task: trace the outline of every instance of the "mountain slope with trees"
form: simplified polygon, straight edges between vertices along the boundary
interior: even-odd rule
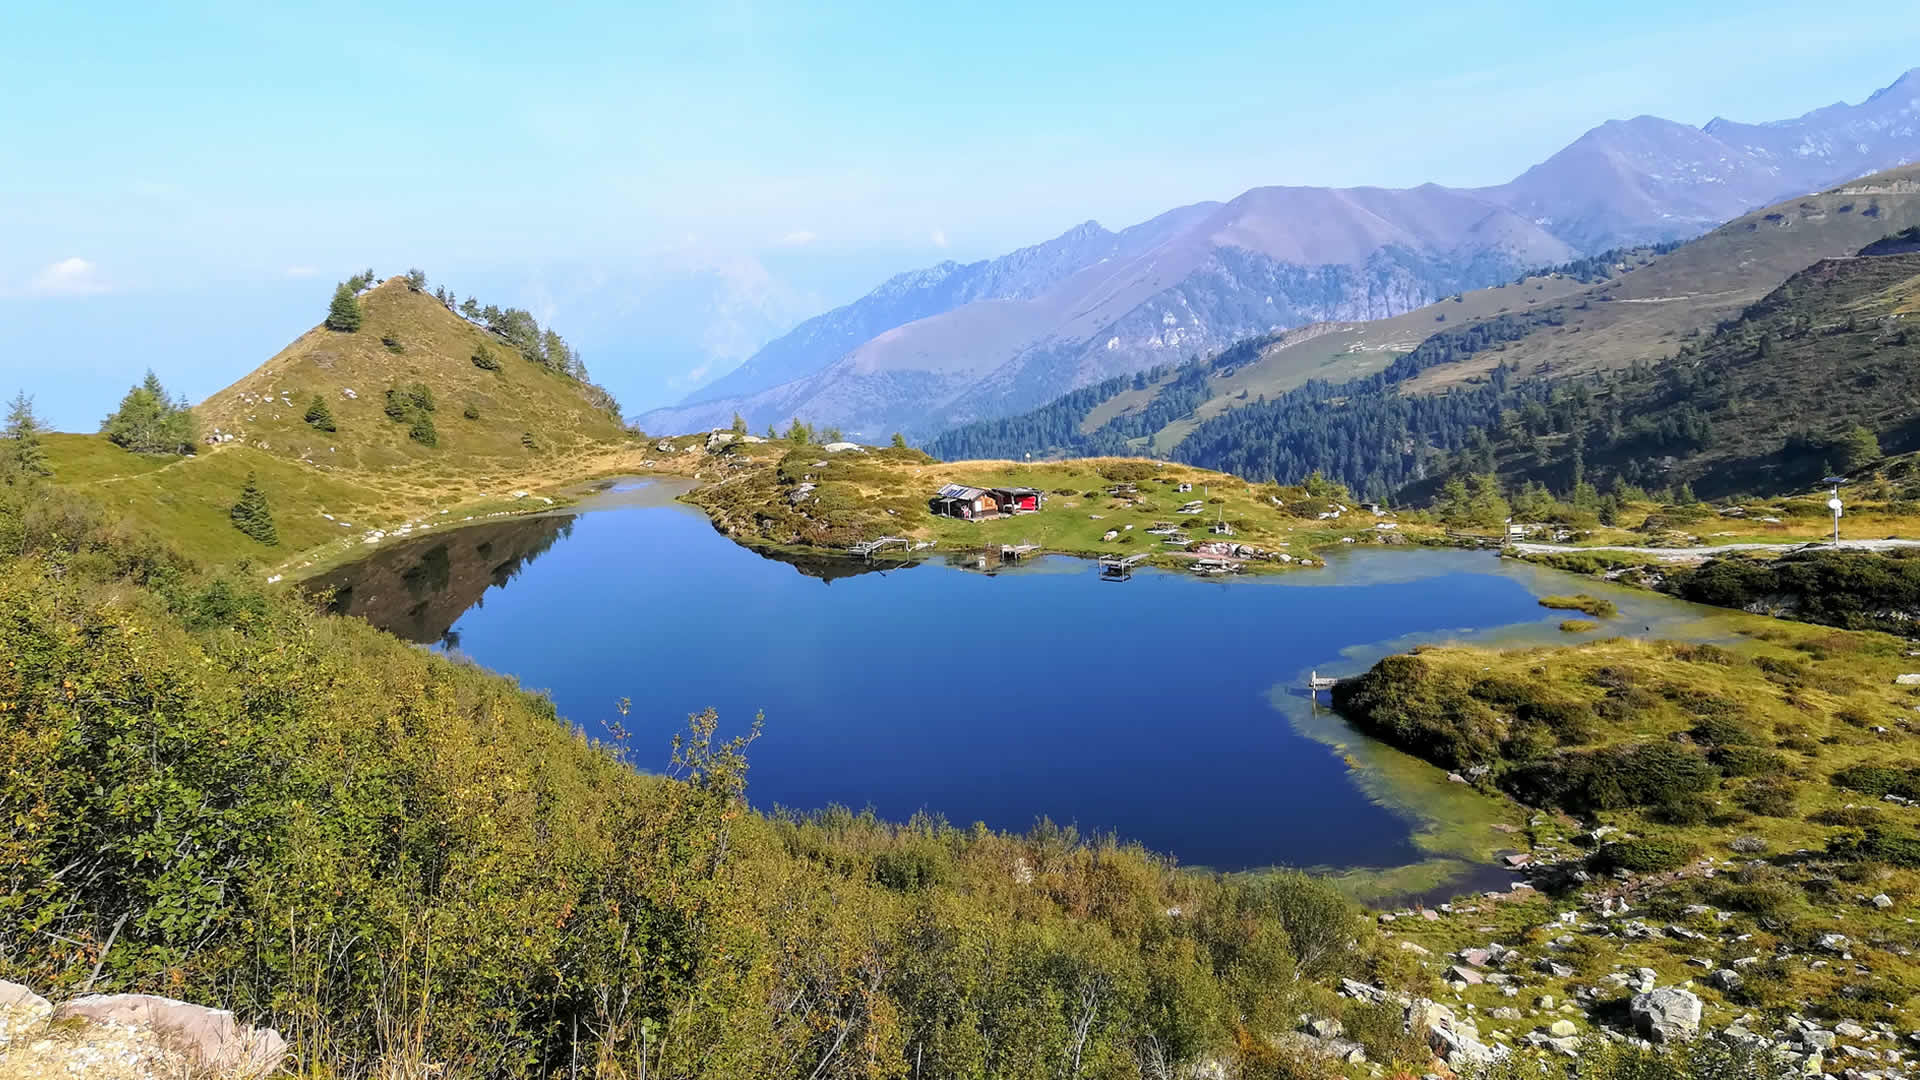
[[[1706,130],[1649,117],[1603,125],[1508,184],[1484,189],[1255,188],[1224,204],[1197,204],[1155,219],[1149,226],[1176,223],[1139,250],[1106,251],[1097,243],[1058,248],[1044,288],[978,292],[949,288],[957,273],[942,267],[890,282],[871,297],[814,321],[768,349],[779,356],[753,360],[736,393],[644,413],[638,423],[653,430],[684,431],[723,426],[736,410],[756,429],[797,417],[875,439],[895,429],[923,436],[962,422],[1013,415],[1081,387],[1224,347],[1243,338],[1324,321],[1355,321],[1395,316],[1451,294],[1510,280],[1521,271],[1619,247],[1683,240],[1759,206],[1920,158],[1920,68],[1859,105],[1830,107],[1766,128],[1766,138],[1725,120]],[[763,385],[775,371],[794,375],[779,385]],[[1858,212],[1865,215],[1874,196],[1864,192]]]
[[[1906,168],[1861,179],[1821,196],[1796,199],[1754,212],[1668,252],[1616,256],[1605,275],[1588,266],[1593,283],[1555,302],[1515,307],[1457,325],[1444,322],[1449,306],[1481,311],[1501,290],[1473,294],[1473,302],[1424,308],[1441,328],[1407,352],[1325,365],[1336,376],[1300,382],[1263,399],[1229,399],[1232,383],[1292,363],[1288,353],[1338,361],[1316,340],[1256,339],[1237,353],[1192,362],[1208,369],[1209,392],[1155,406],[1166,377],[1138,389],[1107,382],[1018,418],[956,429],[928,444],[935,454],[1105,452],[1122,428],[1071,431],[1071,417],[1178,415],[1131,448],[1254,479],[1294,482],[1317,469],[1372,498],[1432,497],[1439,477],[1464,475],[1462,461],[1494,461],[1509,478],[1541,478],[1560,491],[1572,483],[1568,455],[1540,457],[1531,469],[1509,447],[1496,448],[1513,414],[1532,417],[1583,395],[1590,401],[1597,372],[1636,372],[1677,356],[1698,357],[1708,339],[1812,262],[1838,257],[1840,281],[1880,271],[1843,269],[1862,251],[1903,253],[1908,230],[1920,224],[1920,169]],[[1673,430],[1635,443],[1650,454],[1656,446],[1679,447],[1698,424],[1675,410],[1634,419]],[[1896,297],[1878,306],[1823,286],[1809,294],[1897,318],[1910,314]],[[1887,416],[1855,417],[1848,393],[1841,390],[1837,416],[1874,425],[1901,447],[1906,437]],[[1795,360],[1829,377],[1867,377],[1827,357]],[[1410,314],[1371,331],[1371,340],[1385,341],[1416,317]],[[1804,409],[1776,396],[1768,399],[1782,418],[1798,416]],[[1064,431],[1069,441],[1036,446],[1036,438]],[[1665,469],[1635,467],[1636,482]],[[1538,419],[1530,421],[1538,438],[1551,435]],[[1791,485],[1800,481],[1782,473],[1767,481]],[[1341,331],[1357,341],[1370,340],[1367,332]],[[1589,443],[1582,465],[1595,463]],[[1196,397],[1200,407],[1178,410]]]

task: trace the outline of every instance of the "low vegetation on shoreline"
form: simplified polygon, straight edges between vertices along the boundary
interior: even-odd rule
[[[1335,690],[1335,703],[1356,727],[1533,810],[1527,857],[1539,899],[1503,920],[1498,940],[1508,947],[1542,947],[1566,973],[1547,989],[1598,1017],[1623,1006],[1630,982],[1612,976],[1649,969],[1660,984],[1691,982],[1711,1026],[1778,1027],[1790,1012],[1822,1025],[1887,1023],[1910,1031],[1920,982],[1910,908],[1920,897],[1920,818],[1906,795],[1920,767],[1909,761],[1920,695],[1895,679],[1913,665],[1902,642],[1880,634],[1843,632],[1755,618],[1741,624],[1745,640],[1732,648],[1614,639],[1569,646],[1505,650],[1438,646],[1388,658]],[[1431,949],[1459,933],[1452,928],[1415,937]],[[1466,995],[1489,1009],[1500,1003],[1476,985]],[[1566,938],[1556,926],[1571,911],[1570,926],[1601,916]]]

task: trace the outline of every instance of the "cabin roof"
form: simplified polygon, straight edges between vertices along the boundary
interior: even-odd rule
[[[1041,493],[1036,489],[1028,487],[1002,487],[990,489],[993,493],[1012,497],[1036,496]]]
[[[943,498],[966,500],[972,500],[988,494],[988,490],[957,484],[948,484],[939,489],[936,496]]]

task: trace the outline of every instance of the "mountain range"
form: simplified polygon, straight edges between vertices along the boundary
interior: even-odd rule
[[[937,266],[900,275],[853,303],[808,320],[687,401],[635,418],[648,431],[684,431],[724,425],[737,413],[757,428],[796,417],[870,439],[898,429],[920,437],[975,419],[1009,415],[1102,379],[1213,351],[1250,336],[1317,322],[1389,318],[1455,293],[1508,281],[1528,270],[1617,247],[1689,238],[1759,205],[1920,159],[1920,71],[1918,67],[1859,105],[1835,104],[1790,120],[1751,125],[1717,118],[1701,128],[1649,116],[1602,124],[1508,183],[1484,189],[1257,187],[1229,201],[1181,207],[1117,233],[1089,221],[1047,242],[987,261]]]

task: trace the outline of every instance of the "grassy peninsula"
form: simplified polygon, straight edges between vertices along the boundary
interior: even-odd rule
[[[1437,956],[1491,942],[1526,953],[1529,970],[1494,965],[1558,1002],[1572,1002],[1575,1025],[1623,1021],[1629,997],[1647,984],[1684,985],[1704,1000],[1704,1025],[1773,1039],[1811,1070],[1893,1048],[1913,1025],[1920,978],[1911,908],[1920,898],[1920,807],[1914,805],[1913,719],[1920,697],[1902,678],[1916,664],[1896,637],[1737,617],[1740,638],[1726,647],[1613,639],[1557,648],[1428,647],[1385,659],[1335,690],[1335,703],[1355,726],[1532,812],[1519,856],[1536,888],[1523,898],[1488,906],[1469,923],[1396,919],[1391,932]],[[1509,1008],[1500,987],[1469,965],[1460,992],[1490,1016]],[[1839,1029],[1852,1047],[1801,1037],[1789,1018],[1818,1030]]]
[[[905,447],[827,450],[803,437],[749,443],[738,439],[715,445],[707,471],[720,475],[689,494],[688,501],[704,509],[722,532],[748,545],[845,550],[850,544],[892,535],[930,543],[936,552],[962,552],[1030,544],[1042,551],[1080,555],[1146,555],[1160,565],[1183,566],[1209,545],[1237,545],[1259,553],[1239,558],[1247,568],[1272,569],[1319,563],[1321,549],[1336,544],[1430,542],[1442,539],[1442,529],[1418,515],[1408,521],[1363,507],[1342,487],[1313,478],[1301,485],[1255,485],[1229,475],[1177,464],[1132,458],[1090,458],[1055,462],[941,461]],[[927,501],[946,484],[1036,489],[1043,500],[1039,511],[970,522],[930,513]]]

